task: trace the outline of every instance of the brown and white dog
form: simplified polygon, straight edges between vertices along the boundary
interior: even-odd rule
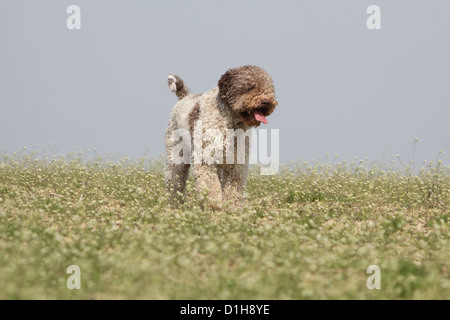
[[[166,146],[167,160],[165,168],[165,179],[166,187],[170,195],[170,201],[175,204],[181,200],[190,168],[192,164],[197,193],[201,198],[202,206],[220,210],[224,205],[233,209],[239,207],[247,181],[250,142],[244,142],[244,161],[238,161],[239,148],[235,142],[239,138],[224,139],[231,130],[243,132],[250,138],[251,128],[267,122],[266,117],[272,113],[277,105],[273,82],[268,73],[259,67],[247,65],[229,70],[221,76],[218,86],[202,94],[192,94],[181,79],[175,75],[169,75],[168,80],[169,87],[177,96],[179,100],[173,108],[166,133]],[[180,135],[175,133],[183,129],[190,134],[190,141],[183,141],[189,144],[189,149],[206,158],[206,153],[214,155],[214,161],[204,161],[194,158],[194,152],[183,154],[187,149],[179,150]],[[174,160],[174,155],[185,157],[186,161],[182,162]],[[232,161],[224,156],[229,151],[232,156]],[[219,149],[210,147],[219,141]],[[214,136],[221,136],[218,141]]]

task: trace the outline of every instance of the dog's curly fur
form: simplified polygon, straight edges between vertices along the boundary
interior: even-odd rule
[[[170,200],[175,203],[181,200],[191,164],[176,164],[171,160],[172,148],[180,141],[173,141],[172,136],[175,129],[187,129],[193,138],[195,125],[197,120],[201,121],[203,135],[207,129],[218,129],[225,137],[227,129],[241,129],[245,131],[260,124],[255,115],[256,113],[268,116],[273,112],[276,106],[274,84],[268,73],[259,67],[247,65],[229,70],[221,76],[218,86],[200,95],[193,95],[180,77],[172,74],[168,77],[169,88],[176,94],[179,100],[173,109],[166,134],[166,144],[167,160],[165,170],[165,179],[166,187],[170,195]],[[219,163],[197,163],[192,159],[193,174],[196,184],[197,195],[202,196],[202,203],[207,206],[219,210],[225,205],[235,208],[240,205],[247,179],[248,168],[249,142],[245,144],[245,163],[240,164],[236,161],[232,164],[227,164],[225,158]],[[226,148],[233,148],[224,138],[223,143],[224,155]],[[203,150],[208,147],[208,139],[203,139],[202,144]],[[233,140],[235,160],[236,160],[236,145]]]

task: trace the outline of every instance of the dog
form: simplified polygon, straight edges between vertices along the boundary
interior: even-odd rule
[[[175,93],[179,100],[175,105],[172,111],[165,137],[166,153],[167,158],[165,168],[165,183],[169,196],[169,202],[175,205],[182,202],[183,194],[191,165],[196,187],[196,193],[200,197],[202,208],[208,207],[214,210],[220,210],[226,208],[236,209],[241,206],[245,187],[247,182],[251,133],[251,128],[257,127],[262,123],[267,123],[266,117],[272,114],[278,104],[275,98],[275,89],[272,79],[266,71],[257,66],[247,65],[227,70],[220,78],[216,87],[202,94],[192,94],[184,82],[179,76],[172,74],[168,76],[168,84],[171,91]],[[214,140],[219,136],[225,137],[231,131],[244,133],[245,148],[239,149],[237,143],[238,137]],[[183,141],[184,145],[180,143],[179,132],[183,131],[189,133],[189,137],[184,136]],[[175,157],[183,157],[186,161],[175,161]],[[239,152],[244,149],[244,154],[239,162]],[[202,155],[209,160],[212,156],[213,161],[202,161]],[[180,145],[189,147],[180,151]],[[194,156],[200,155],[201,162]],[[224,154],[231,155],[231,162],[229,156],[225,158]],[[211,153],[209,159],[205,153]]]

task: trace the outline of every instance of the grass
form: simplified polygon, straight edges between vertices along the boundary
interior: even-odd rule
[[[109,161],[98,158],[86,162],[74,155],[51,159],[41,159],[32,154],[13,155],[0,159],[0,299],[445,299],[450,297],[450,239],[449,235],[450,169],[439,162],[427,164],[419,173],[413,174],[408,170],[389,170],[376,164],[337,162],[332,164],[310,163],[289,164],[274,176],[260,176],[256,167],[250,173],[245,204],[240,212],[210,212],[201,210],[196,202],[193,180],[188,180],[186,205],[178,209],[169,209],[164,191],[163,162],[155,159],[120,159]],[[66,270],[72,264],[81,268],[81,290],[69,290],[66,285],[67,277]],[[368,290],[366,268],[371,265],[379,265],[381,272],[381,290]]]

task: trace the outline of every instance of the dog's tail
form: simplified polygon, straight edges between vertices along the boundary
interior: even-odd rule
[[[190,94],[190,90],[189,89],[184,83],[182,79],[176,75],[170,74],[168,77],[168,83],[170,90],[176,94],[179,100],[183,99],[186,96]]]

